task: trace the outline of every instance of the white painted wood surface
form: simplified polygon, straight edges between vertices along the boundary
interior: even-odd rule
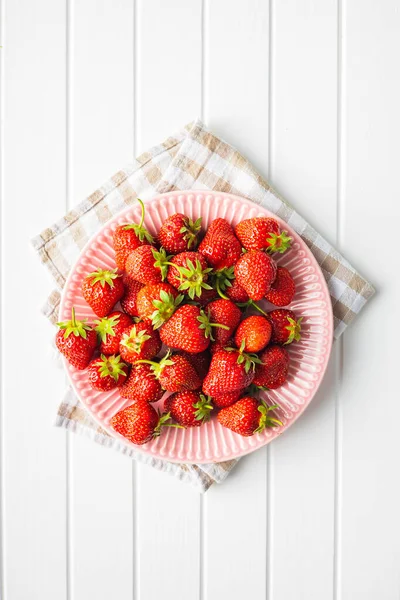
[[[400,13],[397,0],[285,0],[51,0],[1,0],[1,64],[2,336],[1,359],[1,597],[5,600],[155,600],[216,600],[221,598],[265,600],[398,600],[400,592],[400,489],[398,471],[400,452],[396,327],[399,287],[396,224],[400,216],[398,182]],[[197,116],[242,150],[287,198],[377,285],[378,295],[336,346],[325,381],[311,407],[292,429],[270,447],[244,459],[223,485],[214,487],[204,496],[168,477],[52,427],[65,376],[51,361],[52,329],[38,311],[52,284],[29,247],[29,238],[85,196],[138,153]]]

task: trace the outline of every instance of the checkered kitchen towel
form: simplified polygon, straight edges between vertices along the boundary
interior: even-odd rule
[[[157,194],[176,190],[199,189],[210,189],[244,196],[281,217],[303,238],[315,256],[327,281],[331,296],[334,318],[334,336],[338,338],[374,293],[373,287],[323,238],[285,201],[279,196],[245,158],[238,151],[205,128],[201,121],[197,120],[178,133],[139,156],[133,164],[115,174],[109,181],[52,226],[46,229],[32,241],[43,263],[50,269],[58,288],[50,296],[44,308],[44,313],[53,323],[57,322],[61,290],[64,285],[70,269],[86,242],[105,223],[118,212],[135,202],[136,198],[150,199]],[[72,391],[68,389],[58,410],[57,425],[79,433],[85,433],[103,445],[117,449],[134,459],[170,473],[198,487],[201,491],[205,491],[215,482],[221,483],[236,464],[235,460],[207,465],[194,465],[176,464],[150,457],[134,450],[111,437],[92,420]]]

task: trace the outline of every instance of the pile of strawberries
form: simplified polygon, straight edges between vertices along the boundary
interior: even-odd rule
[[[291,240],[275,219],[264,217],[245,219],[234,228],[222,217],[212,221],[205,234],[201,234],[201,219],[193,221],[184,214],[174,214],[164,221],[155,240],[144,227],[144,204],[139,200],[142,210],[141,222],[117,226],[113,238],[117,270],[96,270],[83,278],[82,295],[98,318],[91,324],[77,320],[73,308],[70,322],[60,323],[55,344],[75,368],[87,370],[88,381],[94,390],[107,391],[116,388],[130,404],[111,419],[112,427],[135,444],[144,444],[159,434],[164,426],[199,427],[215,413],[220,424],[245,437],[281,424],[274,414],[275,408],[258,399],[258,390],[275,389],[286,382],[290,358],[285,346],[300,339],[301,320],[290,310],[283,307],[291,303],[295,294],[295,284],[288,270],[277,265],[273,257],[290,247]],[[257,303],[264,298],[277,307],[266,314]],[[152,404],[161,400],[166,391],[170,393],[164,401],[163,412],[156,410]]]

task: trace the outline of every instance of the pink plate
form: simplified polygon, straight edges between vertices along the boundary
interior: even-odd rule
[[[215,418],[201,427],[185,429],[165,428],[160,437],[142,446],[135,446],[114,431],[109,425],[111,417],[131,402],[120,397],[118,391],[100,393],[92,390],[88,383],[86,371],[77,371],[65,361],[65,366],[72,385],[77,395],[95,420],[109,433],[129,445],[154,457],[176,462],[205,463],[234,459],[260,448],[284,432],[300,415],[312,400],[321,382],[326,369],[331,349],[333,333],[333,319],[330,296],[324,277],[310,250],[297,234],[285,223],[261,207],[243,198],[228,194],[213,192],[186,191],[169,193],[158,196],[146,203],[146,227],[154,235],[168,216],[178,212],[184,213],[193,218],[201,216],[205,227],[215,218],[224,217],[234,225],[246,218],[261,216],[274,216],[293,238],[292,248],[281,256],[276,257],[279,264],[288,268],[296,281],[296,295],[291,307],[298,317],[303,317],[301,341],[288,346],[291,361],[290,372],[287,383],[279,389],[263,394],[268,404],[278,404],[280,408],[275,411],[284,426],[266,431],[250,437],[242,437],[221,426]],[[86,245],[68,278],[62,296],[60,310],[60,320],[68,320],[73,305],[79,318],[87,318],[90,322],[95,316],[82,297],[81,284],[84,277],[97,268],[115,268],[112,233],[119,224],[140,221],[140,205],[129,207],[107,223]]]

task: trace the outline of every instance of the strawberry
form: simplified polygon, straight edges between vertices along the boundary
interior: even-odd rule
[[[178,254],[171,259],[170,266],[168,270],[167,280],[173,286],[186,294],[192,299],[201,296],[203,290],[211,290],[212,288],[207,282],[210,273],[212,269],[208,267],[207,263],[204,257],[197,252],[183,252]]]
[[[185,390],[193,390],[201,387],[201,380],[195,368],[184,356],[177,354],[172,355],[168,352],[159,362],[144,360],[139,362],[139,364],[145,364],[150,366],[156,379],[158,379],[164,390],[171,392],[177,392]]]
[[[227,287],[226,292],[226,296],[231,300],[236,303],[244,303],[248,302],[249,298],[247,293],[241,285],[237,282],[236,278],[231,282],[231,286]]]
[[[152,244],[154,240],[150,234],[143,226],[145,212],[143,203],[139,198],[137,199],[141,206],[141,220],[139,225],[133,223],[121,225],[117,227],[113,235],[113,243],[115,254],[115,259],[117,267],[121,270],[125,270],[125,264],[129,254],[139,246],[144,245]]]
[[[217,298],[218,298],[218,296],[217,291],[213,288],[209,290],[203,288],[200,296],[195,298],[196,302],[203,306],[203,307],[211,301]]]
[[[206,351],[195,354],[191,354],[187,352],[181,351],[176,352],[185,357],[195,369],[201,380],[203,380],[205,377],[207,375],[211,359],[210,353],[206,349]]]
[[[88,365],[91,359],[97,344],[97,336],[95,331],[84,321],[80,321],[75,318],[75,310],[72,308],[70,321],[56,323],[60,328],[56,335],[56,345],[58,349],[65,357],[69,363],[79,370],[85,369]]]
[[[216,270],[227,268],[234,265],[240,256],[242,251],[240,242],[234,234],[233,228],[223,219],[216,219],[210,226],[204,238],[200,244],[198,250],[206,259],[209,264]]]
[[[87,275],[83,281],[82,286],[82,295],[97,316],[102,317],[107,316],[117,302],[120,300],[124,293],[124,285],[122,279],[122,275],[118,275],[117,270],[102,270],[100,267],[98,270]]]
[[[211,335],[212,326],[225,328],[225,325],[211,323],[204,312],[199,307],[192,305],[185,305],[178,308],[169,320],[160,328],[160,336],[163,343],[169,347],[186,351],[190,353],[196,353],[203,352],[209,346]]]
[[[209,372],[203,382],[203,389],[204,393],[213,397],[220,394],[244,389],[251,383],[254,377],[254,370],[256,362],[259,362],[258,358],[252,355],[248,355],[239,350],[229,349],[225,349],[217,352],[212,356]]]
[[[282,425],[281,421],[268,414],[279,406],[269,406],[263,401],[259,402],[256,398],[249,396],[245,396],[232,405],[223,409],[218,413],[217,418],[220,424],[243,436],[250,436],[256,433],[260,433],[267,427],[276,427]]]
[[[228,392],[220,394],[214,395],[212,399],[213,404],[217,408],[222,408],[230,406],[234,403],[239,399],[241,395],[243,390],[238,390],[236,391]]]
[[[176,254],[187,250],[194,249],[197,245],[198,237],[201,227],[201,218],[199,218],[194,222],[184,214],[178,213],[169,217],[163,222],[158,235],[158,240],[161,246],[170,254]]]
[[[133,317],[138,317],[137,302],[137,295],[140,290],[143,286],[143,284],[135,280],[126,274],[123,280],[125,288],[125,292],[121,300],[121,305],[124,311],[129,315]]]
[[[161,399],[164,393],[160,383],[155,377],[150,365],[146,364],[134,364],[126,381],[120,389],[120,394],[122,397],[133,401],[136,400],[151,402],[156,402]]]
[[[276,277],[269,291],[266,295],[266,299],[271,303],[279,307],[286,306],[292,302],[295,294],[295,284],[293,279],[289,272],[286,268],[277,266],[277,270]]]
[[[261,351],[269,342],[272,334],[272,327],[269,321],[266,317],[256,315],[252,315],[244,319],[239,325],[235,334],[235,343],[237,347],[241,346],[242,342],[244,342],[244,351],[254,353]]]
[[[247,219],[237,224],[235,228],[235,233],[244,248],[248,250],[261,250],[265,249],[271,252],[277,252],[282,253],[286,251],[290,246],[292,238],[288,237],[286,230],[281,232],[279,224],[275,219],[267,217],[254,217],[256,218]]]
[[[214,334],[215,341],[222,344],[226,344],[238,325],[242,314],[239,308],[230,300],[220,298],[211,302],[206,306],[206,310],[208,317],[212,322],[226,325],[227,329],[217,328]]]
[[[250,298],[255,301],[260,300],[265,297],[271,287],[276,275],[276,262],[262,251],[251,251],[242,255],[235,265],[235,276],[239,285],[242,286]]]
[[[88,375],[89,383],[93,389],[100,391],[109,391],[124,384],[127,377],[128,367],[125,363],[121,362],[121,357],[118,355],[106,356],[101,353],[101,357],[93,359],[88,366]]]
[[[184,295],[179,295],[176,289],[167,283],[163,282],[162,283],[150,284],[143,287],[137,295],[136,301],[138,314],[141,319],[151,321],[153,325],[153,328],[157,329],[172,316],[177,307],[182,302]]]
[[[102,354],[111,355],[118,353],[119,349],[119,345],[123,331],[132,324],[132,319],[124,313],[120,311],[114,311],[108,315],[108,317],[103,318],[94,322],[96,331],[101,342],[100,345],[100,351]]]
[[[272,345],[265,349],[260,356],[261,364],[256,364],[255,376],[253,382],[256,386],[271,389],[276,389],[285,383],[287,379],[289,363],[289,355],[286,349],[280,346]]]
[[[133,364],[140,359],[151,359],[160,351],[161,347],[160,337],[157,331],[154,331],[150,325],[144,322],[139,322],[125,329],[122,334],[119,349],[122,359],[128,363]]]
[[[164,249],[158,250],[150,245],[137,247],[128,257],[126,261],[125,269],[128,275],[133,279],[143,284],[159,283],[165,279],[168,268],[167,264],[170,257],[167,256]]]
[[[234,234],[233,228],[229,222],[225,219],[221,218],[217,218],[211,222],[207,230],[207,234],[211,235],[216,234]]]
[[[280,309],[275,309],[267,314],[272,326],[272,331],[271,342],[279,344],[289,344],[295,341],[299,341],[301,338],[301,326],[302,318],[296,320],[296,316],[294,312],[287,309],[282,308]]]
[[[170,417],[169,413],[161,415],[147,402],[142,400],[137,400],[131,405],[121,410],[111,418],[110,423],[114,430],[133,443],[137,445],[141,445],[160,435],[161,428],[164,426],[178,426],[169,423]]]
[[[209,350],[211,354],[212,355],[216,354],[219,350],[223,350],[227,347],[234,347],[235,345],[234,341],[231,337],[227,342],[222,344],[222,343],[215,341],[210,343],[210,345]]]
[[[211,412],[213,408],[210,399],[199,392],[193,391],[183,391],[169,396],[164,403],[164,410],[169,413],[175,422],[184,427],[196,427],[201,425],[205,422],[209,420]]]

